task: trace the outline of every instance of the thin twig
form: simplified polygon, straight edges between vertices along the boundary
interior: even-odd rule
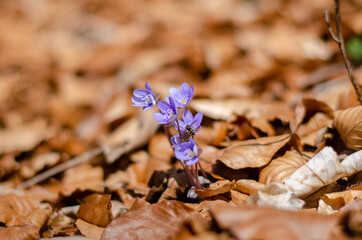
[[[362,105],[362,99],[361,94],[358,87],[353,75],[353,70],[346,51],[341,25],[340,10],[340,1],[338,0],[334,0],[335,4],[335,16],[337,35],[334,32],[331,26],[329,19],[329,14],[327,9],[325,9],[325,20],[327,24],[328,29],[334,41],[338,44],[343,57],[344,61],[348,74],[350,80],[356,93],[358,99],[361,105]]]
[[[24,189],[32,186],[40,182],[65,170],[75,166],[89,161],[94,157],[98,155],[102,152],[101,148],[96,148],[94,149],[74,158],[67,161],[42,173],[22,183],[17,187],[20,189]]]

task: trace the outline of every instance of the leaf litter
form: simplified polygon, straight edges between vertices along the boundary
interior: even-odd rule
[[[326,25],[323,9],[333,9],[333,1],[214,1],[103,1],[99,0],[34,2],[5,0],[0,2],[0,64],[0,239],[76,238],[81,239],[355,239],[362,237],[361,222],[362,197],[361,110],[358,97],[349,82],[343,58]],[[188,108],[193,117],[198,111],[204,115],[200,127],[190,132],[198,149],[181,148],[182,152],[175,157],[168,138],[152,116],[154,109],[146,112],[132,106],[132,92],[144,86],[147,81],[162,99],[169,94],[169,89],[175,87],[177,91],[184,82],[195,89]],[[340,7],[344,38],[357,39],[361,34],[361,4],[357,1],[343,1]],[[189,168],[176,158],[186,154],[196,154],[198,163]],[[361,62],[353,62],[354,77],[360,89],[362,79]],[[174,136],[179,131],[169,126],[169,135]],[[178,105],[184,100],[177,94]]]

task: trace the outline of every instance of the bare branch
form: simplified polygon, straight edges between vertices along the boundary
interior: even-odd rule
[[[339,45],[340,41],[339,38],[336,36],[332,28],[329,20],[329,15],[327,7],[325,10],[325,20],[327,24],[328,28],[329,31],[334,41],[338,43]]]
[[[100,148],[96,148],[94,149],[74,158],[67,161],[38,175],[24,182],[17,187],[20,189],[24,189],[34,185],[40,182],[65,170],[75,166],[89,161],[94,157],[98,155],[102,152]]]
[[[346,51],[341,27],[340,8],[340,1],[338,0],[334,0],[335,4],[335,16],[337,35],[339,36],[336,36],[332,29],[329,19],[328,9],[325,9],[325,20],[327,24],[328,29],[331,35],[335,42],[337,42],[341,51],[344,61],[348,74],[350,80],[356,93],[358,99],[361,105],[362,105],[362,98],[357,84],[354,78],[353,74],[353,70]]]

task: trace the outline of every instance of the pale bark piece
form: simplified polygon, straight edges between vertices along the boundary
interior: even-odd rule
[[[317,154],[305,164],[298,169],[290,176],[282,182],[298,197],[304,197],[314,192],[320,188],[333,182],[343,177],[350,176],[362,170],[362,150],[354,153],[348,156],[341,162],[339,160],[336,152],[330,147],[325,147]]]
[[[37,119],[32,122],[22,125],[8,129],[0,130],[0,154],[8,153],[15,151],[28,151],[32,149],[42,141],[51,137],[52,131],[46,126],[46,122],[41,119]]]
[[[292,151],[287,151],[283,156],[272,160],[272,162],[260,172],[259,177],[259,182],[265,184],[272,183],[270,182],[275,182],[282,183],[282,182],[285,178],[290,176],[293,173],[300,167],[306,163],[306,161],[302,158],[301,154],[294,150],[290,150]]]
[[[304,205],[304,201],[300,199],[294,197],[294,195],[285,185],[278,183],[273,182],[267,185],[262,188],[255,194],[251,195],[246,203],[261,206],[271,206],[275,207],[279,209],[290,210],[301,210]]]
[[[288,211],[267,207],[241,206],[236,207],[214,204],[211,209],[211,213],[219,227],[222,229],[228,230],[238,239],[248,240],[259,239],[277,240],[284,239],[293,239],[297,240],[312,239],[324,240],[337,239],[342,239],[340,238],[333,238],[338,222],[337,216],[325,216],[314,213]]]
[[[89,238],[96,240],[100,240],[101,238],[101,236],[105,228],[100,227],[96,225],[92,224],[89,223],[80,219],[77,219],[77,221],[75,223],[79,230],[82,234],[83,235]]]
[[[334,124],[338,131],[343,141],[347,147],[357,151],[362,149],[362,106],[358,106],[344,110],[336,111],[334,120]]]
[[[130,240],[135,239],[168,239],[176,234],[183,221],[190,218],[201,218],[200,214],[187,206],[182,202],[171,200],[165,200],[165,201],[155,204],[144,206],[133,211],[130,211],[110,223],[102,234],[102,240],[113,239],[111,240],[124,239]]]
[[[257,139],[243,141],[239,143],[232,146],[228,147],[222,151],[218,159],[227,166],[233,169],[252,168],[261,167],[267,165],[272,159],[272,158],[277,151],[290,141],[290,136],[286,135],[279,135],[281,136],[269,137],[265,137]]]

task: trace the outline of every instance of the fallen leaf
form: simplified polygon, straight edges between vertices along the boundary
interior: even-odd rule
[[[325,214],[330,214],[337,213],[339,209],[343,207],[347,204],[358,199],[362,199],[362,191],[360,190],[346,190],[348,191],[339,192],[335,192],[326,194],[319,200],[318,213]]]
[[[254,180],[248,179],[239,179],[235,184],[235,189],[243,193],[252,194],[254,194],[258,192],[258,190],[264,187],[264,184],[258,182]]]
[[[342,139],[346,146],[352,149],[357,151],[362,148],[362,106],[358,106],[353,108],[349,108],[345,110],[336,111],[334,120],[334,124],[338,131]]]
[[[18,239],[31,240],[39,239],[40,235],[39,234],[39,229],[35,226],[32,224],[26,224],[28,225],[16,226],[11,226],[6,228],[2,227],[0,229],[0,238],[3,239],[14,240]]]
[[[283,156],[272,160],[270,164],[261,171],[259,175],[259,182],[265,184],[272,183],[270,182],[275,182],[282,183],[283,179],[284,179],[289,176],[293,173],[306,162],[301,155],[301,154],[294,150],[290,150],[292,151],[287,151]]]
[[[319,240],[340,239],[334,236],[334,232],[338,223],[338,218],[335,216],[325,216],[314,213],[288,211],[267,207],[241,206],[236,207],[230,206],[221,206],[216,204],[211,207],[211,213],[217,224],[222,229],[229,230],[237,239],[268,239],[272,240],[281,239],[296,239],[300,240],[305,239],[321,239]]]
[[[23,152],[24,151],[28,151],[32,149],[42,141],[50,137],[51,137],[52,133],[51,129],[46,126],[46,122],[40,118],[29,123],[8,129],[4,129],[0,130],[0,154],[2,154],[17,151]]]
[[[279,136],[259,138],[257,139],[243,141],[239,143],[229,147],[223,150],[218,158],[220,161],[229,167],[235,169],[240,169],[249,167],[253,168],[265,166],[269,163],[276,152],[288,143],[291,139],[289,135],[283,135]]]
[[[333,117],[333,111],[326,103],[310,98],[305,98],[300,102],[299,102],[295,109],[295,113],[294,117],[290,122],[290,128],[293,133],[296,133],[302,123],[305,123],[309,121],[311,117],[320,112],[324,113],[328,116]]]
[[[91,224],[101,227],[106,227],[114,218],[111,211],[112,204],[111,203],[111,195],[105,194],[92,194],[92,195],[85,197],[80,205],[79,209],[77,213],[77,217]]]
[[[290,210],[301,210],[304,205],[304,201],[300,199],[294,197],[294,194],[288,188],[283,185],[279,183],[272,182],[259,189],[257,193],[250,196],[247,202],[249,204],[253,204],[259,206],[271,206],[275,207],[279,209]]]
[[[205,189],[199,190],[195,190],[195,191],[199,196],[202,199],[208,198],[214,196],[221,194],[226,193],[235,188],[235,181],[229,182],[231,181],[225,180],[221,180],[214,183],[211,183],[209,187]]]
[[[83,219],[77,219],[77,220],[75,223],[79,230],[82,234],[83,235],[89,238],[99,240],[101,239],[101,236],[104,230],[104,228],[98,226],[87,222],[82,220]]]
[[[348,156],[341,162],[339,160],[336,152],[330,147],[324,147],[323,149],[305,164],[298,169],[290,176],[282,182],[298,197],[304,197],[314,192],[320,188],[331,183],[332,183],[340,178],[350,176],[362,170],[362,154],[362,150],[354,153]]]
[[[171,237],[177,233],[178,228],[185,219],[192,218],[196,218],[200,217],[199,213],[186,206],[182,202],[171,200],[166,200],[159,203],[144,206],[136,210],[127,212],[126,214],[116,219],[109,224],[102,235],[102,240],[113,239],[125,239],[129,240],[134,239],[166,239]]]

